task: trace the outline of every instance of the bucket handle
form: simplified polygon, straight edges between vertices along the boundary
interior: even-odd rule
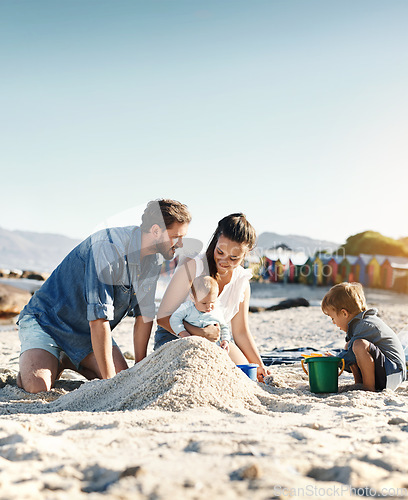
[[[345,362],[344,358],[341,358],[342,364],[342,366],[340,372],[338,374],[339,377],[343,372],[345,367]],[[308,375],[308,372],[305,368],[304,363],[304,359],[302,359],[301,362],[302,367],[304,372]]]

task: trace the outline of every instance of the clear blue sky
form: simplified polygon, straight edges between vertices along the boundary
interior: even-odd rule
[[[190,234],[206,241],[219,218],[234,211],[244,211],[257,230],[306,235],[342,243],[349,235],[372,228],[392,237],[408,236],[408,2],[404,0],[215,0],[208,1],[160,0],[0,0],[0,158],[1,162],[0,227],[58,233],[83,239],[103,221],[159,197],[176,198],[190,206],[194,219]]]

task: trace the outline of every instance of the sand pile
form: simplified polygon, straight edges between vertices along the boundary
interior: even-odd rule
[[[170,342],[163,346],[135,366],[121,373],[109,380],[88,382],[73,392],[62,396],[50,405],[50,410],[89,411],[138,410],[149,408],[179,411],[196,407],[211,407],[219,410],[236,411],[250,410],[257,413],[266,413],[272,406],[276,412],[280,405],[276,395],[270,394],[265,386],[252,381],[232,362],[226,353],[216,345],[198,337]]]

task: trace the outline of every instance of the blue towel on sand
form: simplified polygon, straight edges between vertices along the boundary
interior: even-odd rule
[[[275,348],[269,353],[261,355],[261,359],[266,366],[282,364],[291,364],[299,362],[303,359],[303,354],[309,355],[313,353],[318,354],[324,354],[328,350],[335,355],[341,352],[341,349],[331,349],[333,348],[318,349],[310,347],[300,347],[298,348]]]

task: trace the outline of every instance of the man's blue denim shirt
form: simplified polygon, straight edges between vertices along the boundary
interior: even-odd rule
[[[28,315],[34,316],[40,325],[57,343],[76,365],[92,351],[89,322],[98,319],[108,319],[112,330],[129,313],[140,314],[152,320],[155,314],[155,292],[160,270],[157,254],[148,255],[140,263],[141,231],[137,226],[104,229],[90,236],[70,252],[36,293],[22,311],[19,318]]]

